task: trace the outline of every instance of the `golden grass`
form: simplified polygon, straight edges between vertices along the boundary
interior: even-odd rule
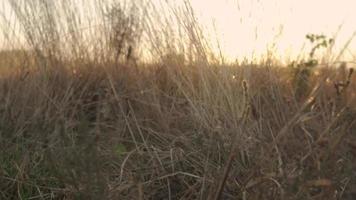
[[[196,22],[190,6],[186,4],[184,10],[179,28],[184,39],[178,40],[169,27],[169,16],[162,20],[160,15],[149,9],[142,17],[139,6],[126,15],[119,12],[123,7],[112,10],[115,17],[123,17],[118,22],[110,18],[103,30],[99,29],[95,42],[88,46],[80,40],[82,31],[78,26],[75,9],[65,4],[72,1],[31,1],[9,0],[23,26],[27,44],[23,50],[0,52],[0,199],[240,199],[244,200],[277,199],[354,199],[356,183],[355,175],[356,151],[356,79],[347,66],[341,67],[330,65],[312,68],[301,90],[295,79],[295,70],[269,62],[254,64],[221,63],[211,52]],[[139,57],[144,50],[151,52],[152,62],[143,62]],[[129,34],[122,36],[117,23],[123,23]],[[151,46],[139,46],[142,36],[151,41]],[[53,13],[64,8],[66,18],[59,18]],[[64,37],[59,37],[69,26],[72,32]],[[66,26],[61,27],[57,20],[66,21]],[[41,21],[37,21],[40,12],[45,13]],[[97,4],[104,7],[110,4]],[[136,30],[143,30],[141,35]]]
[[[129,66],[99,66],[87,64],[77,68],[74,74],[70,68],[61,67],[53,68],[46,72],[38,71],[12,73],[1,79],[1,152],[1,198],[27,198],[39,196],[56,199],[89,198],[151,199],[164,198],[203,199],[218,194],[215,198],[268,199],[306,198],[313,199],[318,195],[324,198],[334,196],[342,197],[352,188],[354,155],[355,106],[354,102],[355,81],[351,81],[340,101],[334,86],[324,82],[326,76],[338,81],[336,69],[320,70],[320,74],[311,81],[315,89],[304,101],[296,101],[292,91],[293,85],[286,78],[291,71],[277,67],[225,65],[188,66],[170,63],[168,67],[159,67],[153,64],[136,68]],[[251,77],[247,82],[243,76],[245,70],[251,70]],[[317,189],[314,195],[311,190]],[[338,107],[333,107],[338,101]]]

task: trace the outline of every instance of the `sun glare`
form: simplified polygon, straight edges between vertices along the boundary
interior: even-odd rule
[[[255,0],[227,0],[223,1],[213,0],[192,0],[192,5],[196,10],[203,24],[205,24],[211,32],[217,36],[225,56],[231,58],[241,58],[245,57],[249,58],[266,54],[267,49],[273,50],[274,54],[283,58],[294,57],[301,53],[303,46],[306,42],[305,35],[309,33],[324,34],[329,37],[336,37],[335,53],[341,49],[353,35],[356,30],[356,13],[354,9],[356,6],[356,2],[352,0],[343,0],[339,1],[331,0],[301,0],[297,1],[289,0],[271,0],[267,1]],[[355,42],[351,42],[350,47],[350,51],[347,57],[352,58],[356,46]]]
[[[356,32],[356,13],[354,10],[356,3],[354,0],[297,0],[270,0],[266,1],[256,0],[189,0],[192,6],[198,19],[213,45],[215,51],[221,51],[223,56],[228,60],[243,59],[254,59],[263,57],[272,52],[275,57],[279,59],[292,59],[303,53],[308,52],[308,44],[305,38],[306,33],[323,34],[329,37],[335,37],[334,55],[339,53]],[[353,60],[355,57],[356,42],[351,41],[344,53],[343,59]],[[10,7],[3,1],[0,5],[0,11],[1,15],[11,19]],[[179,2],[184,3],[185,0],[171,1],[178,4]],[[4,35],[0,34],[0,38],[3,42]],[[152,2],[159,2],[162,0],[155,0]]]

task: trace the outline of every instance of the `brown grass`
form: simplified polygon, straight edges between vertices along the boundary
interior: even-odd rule
[[[71,57],[55,46],[40,46],[34,27],[30,28],[33,40],[31,51],[22,50],[28,57],[20,65],[18,53],[2,52],[8,60],[0,65],[5,72],[0,78],[0,199],[239,199],[243,200],[272,199],[343,199],[350,200],[355,198],[356,128],[356,77],[351,75],[347,66],[338,68],[332,65],[315,68],[309,78],[303,98],[296,97],[292,69],[268,63],[252,64],[220,64],[207,50],[202,38],[195,42],[195,50],[186,54],[168,48],[156,47],[162,51],[152,63],[134,59],[130,61],[125,57],[125,51],[112,44],[89,52],[88,48],[79,48],[79,41],[71,46]],[[128,40],[127,47],[134,44],[136,40]],[[110,54],[108,49],[116,49],[115,54]],[[15,63],[16,67],[8,67],[9,63]]]
[[[77,70],[75,74],[64,68],[54,68],[44,76],[42,72],[14,73],[1,79],[1,161],[1,198],[28,198],[32,197],[62,199],[83,198],[134,199],[180,199],[205,199],[219,185],[220,198],[271,199],[315,199],[317,195],[333,198],[345,196],[352,188],[354,169],[355,138],[352,132],[355,128],[355,107],[354,102],[355,81],[351,82],[346,95],[335,111],[331,105],[337,101],[336,89],[321,80],[325,77],[333,77],[333,71],[322,72],[315,82],[316,90],[304,101],[296,102],[290,90],[292,86],[280,77],[286,77],[287,71],[280,71],[278,67],[260,67],[252,69],[258,80],[249,80],[249,113],[243,115],[246,98],[241,84],[243,77],[238,75],[234,78],[223,74],[242,74],[250,66],[233,66],[216,68],[212,66],[197,67],[173,65],[158,69],[153,65],[136,69],[131,66],[120,65],[111,67],[86,66]],[[321,180],[325,180],[326,185],[319,184]],[[245,120],[242,126],[241,117]]]

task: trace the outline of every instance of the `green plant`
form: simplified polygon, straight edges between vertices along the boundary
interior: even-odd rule
[[[303,60],[298,63],[293,62],[290,66],[291,66],[295,69],[293,69],[295,95],[297,100],[299,100],[305,97],[305,96],[309,91],[310,87],[309,86],[310,77],[312,72],[319,63],[318,59],[315,56],[317,50],[321,50],[321,49],[330,47],[334,42],[333,38],[328,38],[324,35],[311,34],[307,34],[306,39],[311,43],[312,47],[309,52],[307,60]]]

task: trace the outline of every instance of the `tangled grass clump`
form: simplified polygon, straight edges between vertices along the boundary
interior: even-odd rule
[[[249,199],[253,200],[268,199],[292,200],[307,199],[355,199],[356,136],[352,133],[356,128],[356,81],[352,69],[347,69],[347,64],[339,68],[331,66],[317,68],[313,53],[328,39],[320,36],[308,36],[316,44],[308,61],[299,63],[297,72],[292,68],[266,63],[252,64],[222,64],[210,51],[188,2],[179,8],[169,7],[176,16],[162,16],[152,4],[138,4],[128,4],[128,11],[123,4],[109,4],[113,1],[94,0],[96,10],[89,6],[87,12],[77,13],[72,0],[54,1],[9,0],[16,17],[20,20],[22,35],[26,42],[20,51],[1,51],[0,70],[4,71],[0,77],[0,199]],[[104,24],[95,30],[84,31],[79,25],[87,19],[82,16],[93,11]],[[175,35],[173,24],[178,25],[179,35]],[[134,52],[131,62],[126,56]]]
[[[1,147],[1,198],[29,198],[39,196],[52,199],[93,198],[103,199],[162,198],[204,199],[210,197],[230,199],[234,197],[256,199],[306,199],[340,197],[351,194],[354,183],[354,144],[356,138],[351,134],[355,127],[355,107],[353,99],[339,101],[337,110],[328,109],[330,99],[337,101],[338,94],[333,86],[320,85],[321,80],[315,80],[314,90],[305,102],[293,101],[293,93],[289,92],[292,85],[282,84],[278,77],[285,76],[276,68],[254,68],[254,74],[273,73],[277,76],[265,77],[263,86],[252,79],[249,85],[239,77],[233,79],[212,73],[213,67],[187,68],[178,65],[159,69],[167,72],[157,73],[154,65],[126,71],[126,66],[106,68],[92,66],[90,72],[82,68],[78,76],[63,70],[53,69],[47,81],[42,80],[41,72],[32,72],[21,81],[22,74],[16,74],[1,79]],[[354,79],[350,75],[348,89],[345,93],[345,98],[354,98],[355,84]],[[240,74],[249,66],[232,66],[223,70],[233,70],[234,74]],[[172,85],[176,92],[167,92],[167,85]],[[167,79],[164,74],[170,74],[172,79]],[[107,73],[97,73],[104,69]],[[325,76],[331,76],[330,71]],[[325,94],[332,95],[326,98]]]

